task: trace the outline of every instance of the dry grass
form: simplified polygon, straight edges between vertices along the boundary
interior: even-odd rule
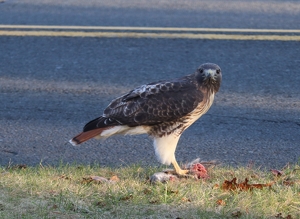
[[[57,167],[32,167],[22,168],[22,166],[8,167],[0,167],[0,218],[126,218],[262,218],[300,218],[300,167],[296,165],[283,170],[284,174],[280,176],[274,176],[270,171],[241,167],[237,168],[225,167],[216,167],[209,170],[210,178],[206,180],[184,179],[166,183],[151,184],[148,180],[149,176],[158,171],[158,168],[134,166],[117,168],[103,168],[98,166],[70,165],[61,165]],[[255,189],[251,191],[227,191],[222,189],[222,183],[226,180],[231,180],[234,176],[241,182],[248,177],[250,183],[267,183],[274,182],[271,188]],[[87,179],[91,176],[102,176],[108,178],[116,175],[120,180],[113,183],[106,182],[98,183]]]

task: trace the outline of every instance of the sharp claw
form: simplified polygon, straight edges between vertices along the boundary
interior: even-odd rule
[[[180,169],[179,171],[177,170],[178,171],[174,170],[166,170],[163,172],[170,174],[177,175],[179,177],[188,177],[192,176],[188,174],[191,172],[188,170],[182,170]]]
[[[182,176],[186,176],[189,172],[189,170],[180,170],[182,171],[178,171],[177,174],[181,176],[182,174]]]

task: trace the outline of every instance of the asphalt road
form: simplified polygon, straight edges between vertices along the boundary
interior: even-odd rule
[[[60,37],[0,36],[0,165],[6,165],[10,162],[18,164],[36,165],[40,163],[55,165],[60,162],[95,163],[118,166],[137,163],[144,165],[159,165],[155,157],[151,139],[146,136],[119,136],[102,141],[91,140],[78,147],[72,146],[66,142],[81,130],[85,123],[100,115],[111,99],[130,90],[139,85],[157,80],[177,77],[192,73],[201,63],[214,62],[222,68],[223,80],[220,92],[216,95],[215,102],[209,112],[184,132],[177,148],[176,155],[178,161],[183,163],[199,157],[203,160],[218,160],[224,164],[235,165],[246,165],[250,162],[269,168],[279,168],[288,163],[297,163],[300,157],[300,41],[259,40],[219,40],[197,39],[147,38]],[[66,1],[62,4],[49,0],[41,3],[31,0],[8,0],[0,4],[0,24],[60,25],[107,26],[241,28],[290,29],[300,29],[300,4],[296,1],[228,1],[226,5],[219,1],[136,1],[92,1]]]

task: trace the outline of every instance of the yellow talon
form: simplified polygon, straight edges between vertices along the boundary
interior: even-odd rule
[[[186,176],[189,172],[189,170],[182,170],[175,159],[172,161],[172,164],[174,167],[176,174],[180,176]]]

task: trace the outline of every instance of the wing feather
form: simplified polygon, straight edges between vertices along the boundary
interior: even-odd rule
[[[191,75],[172,81],[164,81],[143,85],[118,98],[113,100],[104,111],[103,117],[116,120],[121,124],[125,124],[129,126],[148,125],[153,125],[168,121],[172,121],[180,118],[186,115],[195,109],[199,102],[203,101],[203,95],[197,87],[197,83]]]

